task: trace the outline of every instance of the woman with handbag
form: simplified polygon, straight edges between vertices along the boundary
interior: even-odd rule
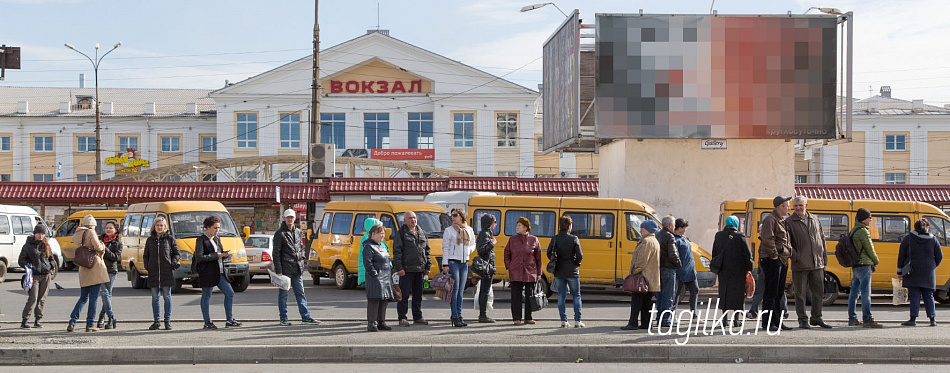
[[[164,299],[164,330],[172,330],[170,322],[172,305],[171,300],[171,288],[175,285],[174,270],[179,268],[180,253],[174,236],[169,232],[167,220],[163,216],[159,216],[154,219],[149,236],[146,240],[143,258],[148,274],[146,283],[151,290],[151,296],[153,316],[154,321],[148,330],[156,330],[160,328],[159,295]]]
[[[723,311],[723,318],[731,313],[730,322],[723,324],[737,326],[741,323],[742,315],[739,311],[744,310],[744,303],[746,296],[746,277],[753,269],[752,254],[745,236],[738,231],[739,221],[736,216],[728,216],[725,221],[725,228],[715,235],[712,254],[712,262],[719,262],[718,277],[719,309]]]
[[[536,283],[540,279],[542,271],[542,265],[540,244],[536,236],[530,234],[531,226],[530,221],[524,217],[518,217],[516,224],[516,235],[511,237],[506,245],[504,253],[504,261],[509,273],[509,277],[511,293],[511,313],[515,325],[532,324],[536,323],[532,316],[531,306],[524,301],[530,299],[534,294]],[[522,319],[522,306],[524,310]]]
[[[493,231],[497,225],[494,215],[490,214],[486,214],[481,217],[480,223],[481,230],[476,241],[477,258],[485,262],[488,268],[488,273],[478,273],[480,280],[479,286],[478,303],[480,312],[478,319],[478,323],[495,323],[493,319],[487,316],[487,306],[488,296],[491,289],[495,265],[495,258],[494,247],[497,242],[493,235]]]
[[[649,329],[650,325],[650,311],[653,303],[652,299],[660,289],[659,243],[654,234],[660,228],[654,220],[647,220],[640,224],[640,230],[641,238],[631,258],[630,271],[629,276],[644,276],[649,289],[645,292],[633,292],[631,299],[631,312],[627,325],[620,328],[624,330]]]
[[[451,275],[455,281],[451,296],[451,319],[454,327],[462,327],[467,326],[462,317],[463,293],[468,276],[468,262],[471,255],[475,250],[475,244],[476,238],[471,227],[467,225],[467,219],[465,211],[454,208],[451,212],[452,225],[446,229],[443,235],[443,247],[442,272]]]
[[[369,239],[363,242],[362,247],[361,261],[365,270],[365,286],[367,301],[367,331],[372,332],[393,330],[385,323],[386,311],[389,302],[394,299],[391,271],[392,266],[388,248],[384,242],[385,228],[381,223],[371,227],[368,231]]]
[[[919,313],[920,303],[920,298],[923,297],[926,313],[930,320],[930,326],[936,326],[935,315],[935,305],[933,295],[936,283],[935,276],[935,270],[942,260],[942,252],[941,247],[936,237],[928,232],[930,225],[927,220],[922,218],[915,222],[913,231],[902,239],[899,249],[897,264],[897,275],[902,277],[902,286],[908,289],[908,294],[910,305],[910,319],[900,325],[907,326],[916,326],[916,319]]]
[[[210,300],[215,286],[224,294],[224,304],[226,319],[225,327],[229,328],[243,325],[233,318],[233,305],[234,291],[225,274],[224,261],[230,254],[223,251],[223,247],[220,239],[217,235],[221,227],[221,219],[212,215],[204,219],[203,224],[205,233],[197,238],[195,249],[195,261],[197,266],[198,280],[201,290],[200,306],[204,323],[203,329],[210,330],[217,329],[210,316]]]
[[[79,251],[84,247],[92,256],[92,266],[88,268],[82,265],[79,266],[79,280],[81,289],[80,296],[70,316],[67,332],[73,332],[81,311],[88,301],[88,306],[85,332],[95,332],[99,330],[95,325],[97,302],[101,284],[110,282],[109,276],[104,262],[102,258],[105,248],[95,231],[97,225],[96,221],[92,215],[85,215],[72,238],[77,247],[76,260],[80,259]]]
[[[112,294],[118,271],[118,264],[121,260],[121,255],[123,248],[121,241],[118,236],[118,229],[116,221],[109,221],[105,223],[104,232],[100,239],[105,246],[105,250],[103,254],[103,260],[106,266],[110,281],[101,286],[100,294],[103,304],[102,310],[100,311],[97,323],[97,328],[113,329],[117,326],[112,305]]]
[[[18,261],[19,267],[24,268],[29,265],[32,269],[32,277],[33,283],[29,290],[29,296],[22,313],[22,319],[21,328],[29,329],[28,320],[32,312],[35,316],[34,328],[42,328],[41,321],[51,279],[51,272],[57,264],[51,253],[51,248],[46,237],[46,226],[37,223],[33,231],[33,235],[27,237],[26,243],[22,246]]]
[[[572,226],[572,219],[568,216],[562,216],[559,220],[559,233],[551,241],[547,250],[547,255],[550,261],[555,263],[553,273],[555,286],[558,293],[558,307],[562,329],[570,326],[566,313],[566,297],[569,288],[572,299],[574,318],[576,328],[582,328],[586,326],[581,320],[581,313],[582,303],[580,291],[579,268],[583,258],[583,254],[578,237],[570,233]]]

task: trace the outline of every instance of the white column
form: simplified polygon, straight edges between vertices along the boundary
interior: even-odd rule
[[[825,184],[834,184],[838,183],[838,175],[839,145],[834,145],[820,148],[820,164],[818,170],[818,182]]]
[[[433,130],[435,159],[433,163],[434,167],[448,169],[451,167],[451,150],[454,145],[453,136],[453,120],[451,111],[438,105],[433,111]]]
[[[394,111],[390,113],[389,129],[390,143],[390,148],[395,149],[403,149],[408,148],[408,113],[404,111]]]
[[[72,154],[74,147],[78,144],[73,144],[73,139],[71,131],[63,131],[56,134],[54,148],[55,153],[54,176],[54,181],[76,181],[74,173],[73,174],[74,164]],[[55,177],[57,169],[61,172],[59,178]],[[58,169],[58,163],[62,163],[62,170]]]
[[[518,143],[519,151],[519,172],[518,177],[523,177],[530,178],[534,177],[535,172],[534,163],[534,154],[536,147],[536,142],[534,139],[534,120],[532,107],[519,111]]]
[[[883,146],[884,140],[882,131],[877,129],[869,129],[865,134],[865,140],[864,144],[865,148],[865,184],[884,184],[883,165]]]
[[[258,126],[258,151],[260,156],[264,156],[277,155],[280,145],[280,119],[277,110],[268,108],[259,111]]]
[[[494,163],[495,159],[494,151],[497,141],[495,126],[495,116],[493,111],[488,109],[484,109],[476,111],[474,138],[476,155],[473,159],[465,160],[467,168],[471,161],[475,163],[474,171],[475,176],[489,177],[496,176]]]
[[[928,176],[928,170],[927,166],[928,162],[928,132],[924,129],[916,128],[910,131],[909,136],[910,144],[908,144],[909,148],[909,167],[908,184],[927,184]]]

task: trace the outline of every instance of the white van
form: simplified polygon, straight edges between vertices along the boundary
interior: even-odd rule
[[[55,260],[57,264],[52,275],[54,279],[63,262],[61,248],[57,241],[53,239],[54,233],[35,210],[27,206],[0,205],[0,282],[3,282],[9,269],[20,269],[18,258],[22,248],[26,242],[27,238],[31,235],[36,224],[42,224],[47,227],[47,237]]]
[[[464,211],[468,211],[468,203],[470,198],[474,196],[494,196],[498,194],[491,192],[467,191],[446,191],[444,192],[435,192],[427,194],[424,198],[424,202],[437,204],[441,207],[448,213],[453,209],[458,208]]]

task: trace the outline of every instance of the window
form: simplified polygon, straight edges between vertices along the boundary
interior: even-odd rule
[[[124,152],[131,149],[137,152],[139,149],[138,141],[138,137],[125,136],[121,136],[117,139],[119,139],[119,151]]]
[[[208,182],[209,181],[217,181],[217,174],[205,174],[203,175],[202,176],[202,181]]]
[[[140,237],[147,237],[150,235],[153,222],[155,218],[155,215],[143,215],[140,233]]]
[[[474,147],[474,113],[454,113],[453,116],[454,142],[455,147]]]
[[[353,228],[353,235],[363,235],[365,232],[364,225],[366,220],[370,218],[375,218],[375,214],[357,214],[355,220]]]
[[[739,227],[738,232],[746,232],[745,227],[746,217],[746,213],[734,213],[730,216],[735,216],[739,221]],[[721,213],[720,218],[719,228],[720,230],[724,229],[725,220]],[[827,230],[824,231],[827,232]]]
[[[257,148],[257,141],[258,117],[257,113],[236,113],[237,121],[237,148]]]
[[[905,173],[885,173],[885,184],[906,184],[906,180],[907,174]]]
[[[325,212],[322,219],[321,223],[321,227],[319,232],[322,234],[325,234],[330,233],[330,230],[332,213],[328,212]]]
[[[82,182],[86,182],[93,181],[97,180],[95,174],[77,174],[76,177],[76,181]]]
[[[34,152],[53,152],[53,136],[35,136],[34,139]]]
[[[0,182],[7,181],[11,181],[11,174],[0,174]]]
[[[498,177],[517,177],[517,172],[515,171],[498,171],[497,173]]]
[[[500,232],[501,222],[501,214],[499,210],[475,210],[473,218],[473,223],[472,227],[476,232],[480,232],[485,228],[481,226],[481,219],[483,215],[489,214],[494,216],[497,224],[494,230],[492,231],[493,235],[497,236]]]
[[[11,137],[9,136],[0,136],[0,152],[7,152],[11,151]]]
[[[610,239],[614,237],[614,215],[609,213],[593,212],[569,212],[564,214],[572,218],[572,229],[571,233],[581,238],[600,239]]]
[[[333,217],[331,231],[332,234],[337,234],[346,235],[350,234],[352,219],[353,221],[353,214],[349,213],[335,213]]]
[[[595,174],[582,174],[577,176],[579,177],[577,178],[584,179],[593,179],[597,178],[597,175]]]
[[[181,176],[179,175],[168,175],[163,178],[163,182],[180,182],[181,180]]]
[[[280,175],[280,179],[283,181],[299,181],[300,179],[300,172],[281,172]]]
[[[441,238],[445,230],[452,225],[451,219],[448,214],[443,212],[423,211],[416,211],[418,226],[427,233],[428,237],[433,238]],[[396,221],[399,225],[404,224],[405,213],[396,213]]]
[[[872,240],[878,242],[900,242],[903,237],[910,232],[911,224],[910,219],[905,216],[895,216],[877,215],[873,217],[871,233]]]
[[[56,232],[56,237],[69,237],[74,233],[77,226],[79,222],[78,220],[68,220],[59,226]]]
[[[389,132],[389,113],[364,113],[364,149],[388,149],[390,145]]]
[[[808,182],[808,175],[795,175],[795,183],[799,184],[803,184]]]
[[[513,147],[517,146],[518,133],[518,113],[496,113],[497,146],[500,147]]]
[[[300,144],[301,133],[300,126],[300,113],[282,113],[280,116],[280,148],[287,148],[300,149]]]
[[[637,241],[641,238],[640,231],[640,226],[644,221],[649,220],[653,220],[645,214],[635,213],[631,213],[627,212],[629,213],[625,213],[626,219],[626,230],[627,240],[632,241]]]
[[[345,142],[345,113],[321,113],[321,126],[320,130],[321,136],[321,143],[328,144],[334,144],[336,149],[346,149]]]
[[[544,137],[540,136],[536,138],[537,143],[536,148],[536,152],[543,152],[544,147],[543,146],[543,138]]]
[[[8,217],[5,215],[0,215],[0,234],[5,235],[11,234],[11,226]]]
[[[523,217],[527,218],[531,225],[531,234],[538,237],[553,237],[556,232],[557,215],[552,211],[537,211],[515,210],[508,210],[505,214],[505,235],[510,236],[516,235],[516,225],[518,218]]]
[[[415,178],[427,178],[431,177],[431,173],[425,172],[426,173],[414,172],[410,172],[409,175],[410,177]]]
[[[16,235],[20,234],[24,234],[28,235],[32,233],[34,226],[29,216],[11,216],[13,234]]]
[[[932,216],[925,216],[924,218],[930,223],[930,227],[929,232],[937,238],[941,246],[945,246],[950,245],[950,239],[948,239],[947,231],[950,229],[950,222],[940,217]]]
[[[385,228],[391,229],[391,234],[389,239],[393,240],[396,233],[397,235],[398,230],[395,219],[392,215],[382,214],[379,219]]]
[[[36,182],[52,182],[53,180],[53,174],[34,174],[33,177],[33,181]]]
[[[161,152],[180,152],[180,143],[181,139],[180,137],[162,136],[160,138],[161,148]]]
[[[885,135],[885,151],[906,151],[906,135]]]
[[[91,136],[81,136],[77,138],[77,152],[94,152],[96,148],[95,145],[95,137]]]
[[[127,227],[123,233],[124,236],[133,237],[139,236],[140,228],[140,224],[142,219],[142,215],[131,215],[127,220]]]
[[[201,136],[201,152],[217,152],[217,140],[216,136]]]
[[[823,214],[819,213],[815,214],[820,222],[825,236],[824,239],[827,241],[836,241],[840,236],[849,234],[851,227],[849,223],[849,216],[842,214]]]
[[[555,178],[558,176],[555,174],[535,174],[535,178]]]
[[[258,173],[255,171],[242,171],[237,173],[237,181],[242,182],[255,182],[257,181]]]
[[[408,147],[411,149],[434,149],[433,120],[433,113],[427,112],[425,113],[408,113],[408,122],[409,140]]]

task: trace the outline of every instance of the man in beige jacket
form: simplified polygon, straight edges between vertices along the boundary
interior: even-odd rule
[[[104,244],[100,241],[95,230],[97,223],[93,216],[85,215],[72,238],[77,247],[83,246],[95,252],[93,265],[89,268],[79,265],[79,279],[81,290],[80,297],[71,314],[67,332],[73,332],[81,311],[85,304],[89,302],[86,321],[86,332],[94,332],[100,330],[94,326],[100,285],[110,281],[107,269],[102,258],[105,248]]]
[[[792,275],[793,286],[795,290],[795,303],[800,329],[810,329],[810,325],[828,329],[833,328],[822,320],[822,300],[824,292],[824,271],[827,261],[827,255],[825,238],[821,224],[817,216],[806,211],[807,199],[802,196],[796,196],[791,203],[795,212],[786,219],[785,223],[792,249],[790,264]],[[805,297],[807,292],[810,296],[811,306],[811,319],[805,312]]]

